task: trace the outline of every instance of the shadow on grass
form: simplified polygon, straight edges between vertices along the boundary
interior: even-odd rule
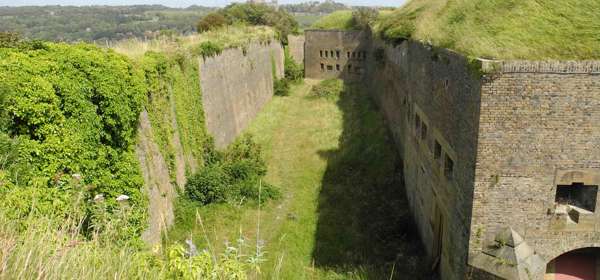
[[[315,247],[312,252],[315,266],[333,270],[343,274],[350,273],[366,279],[390,279],[393,270],[394,279],[430,279],[424,274],[427,270],[424,259],[424,253],[410,213],[403,184],[402,171],[402,162],[395,150],[383,118],[367,94],[353,86],[346,86],[345,90],[336,101],[343,114],[343,130],[339,140],[339,148],[335,150],[320,151],[320,155],[327,160],[327,168],[324,176],[318,204],[318,219]]]

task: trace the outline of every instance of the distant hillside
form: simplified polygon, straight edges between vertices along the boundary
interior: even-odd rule
[[[84,7],[62,6],[27,7],[0,7],[0,31],[18,32],[26,38],[59,41],[112,41],[135,37],[140,38],[157,36],[162,31],[173,32],[183,34],[188,34],[194,31],[194,24],[204,15],[213,10],[213,8],[194,6],[184,9],[170,8],[158,5],[139,5],[137,6],[92,6]]]
[[[392,13],[382,17],[375,27],[376,31],[387,40],[394,41],[405,38],[411,38],[431,43],[437,46],[446,47],[476,57],[507,59],[529,59],[533,60],[552,59],[600,59],[600,1],[594,0],[460,0],[453,1],[442,0],[413,0]]]
[[[282,9],[290,13],[298,13],[321,14],[328,14],[340,10],[344,10],[350,8],[344,4],[329,0],[322,2],[314,1],[295,4],[288,4],[280,5],[280,9]]]

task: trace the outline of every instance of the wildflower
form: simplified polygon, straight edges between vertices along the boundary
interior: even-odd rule
[[[98,194],[94,197],[93,201],[94,199],[94,202],[100,202],[104,201],[104,195],[102,194]]]

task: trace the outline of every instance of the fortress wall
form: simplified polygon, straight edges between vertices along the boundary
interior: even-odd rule
[[[366,73],[367,61],[372,56],[371,45],[372,43],[370,31],[318,30],[307,30],[305,33],[306,40],[305,49],[305,74],[306,78],[317,79],[326,79],[339,78],[348,81],[357,81],[362,79]]]
[[[600,208],[591,214],[579,215],[579,223],[567,223],[567,215],[557,215],[555,199],[558,184],[567,184],[579,182],[591,185],[600,183],[600,108],[600,62],[542,62],[509,61],[497,63],[484,63],[484,66],[497,71],[486,79],[482,88],[480,127],[472,228],[472,252],[479,250],[490,237],[502,228],[511,227],[523,237],[545,260],[549,261],[560,254],[580,247],[600,246]],[[479,231],[481,238],[475,236]]]
[[[283,49],[277,41],[267,44],[252,43],[246,50],[238,49],[225,50],[222,54],[206,59],[200,58],[199,64],[201,94],[203,99],[203,108],[198,108],[197,113],[205,112],[206,124],[209,132],[214,136],[217,146],[222,148],[235,139],[273,95],[273,75],[279,78],[283,76]],[[173,165],[171,171],[166,156],[155,141],[156,127],[153,127],[147,111],[142,112],[138,129],[138,138],[136,150],[145,184],[145,189],[149,198],[149,225],[142,237],[150,244],[159,244],[162,233],[174,223],[174,209],[173,200],[176,195],[176,188],[183,189],[186,181],[186,170],[193,173],[199,166],[192,154],[184,154],[176,118],[175,98],[170,90],[168,100],[170,108],[162,118],[171,123],[172,128],[169,146],[173,149]]]
[[[449,51],[434,49],[416,42],[406,41],[396,47],[377,41],[372,50],[375,54],[368,68],[365,83],[384,114],[404,163],[405,185],[411,207],[421,236],[429,255],[435,258],[437,248],[442,244],[441,261],[441,274],[444,279],[464,279],[467,260],[471,207],[475,167],[475,161],[481,84],[479,78],[469,71],[468,62],[465,58]],[[453,160],[452,179],[444,173],[446,154]],[[436,156],[435,150],[436,140],[441,148],[441,157]],[[427,127],[427,134],[422,137],[424,123]],[[419,116],[420,123],[415,116]]]
[[[303,35],[289,35],[288,38],[288,46],[291,57],[293,58],[296,63],[300,64],[304,64],[304,56],[305,40],[305,36]]]
[[[230,143],[247,127],[249,123],[271,98],[273,94],[273,87],[274,79],[284,77],[284,51],[280,43],[274,41],[268,44],[254,43],[244,49],[229,49],[214,57],[200,58],[200,80],[204,109],[208,131],[214,136],[216,147],[223,148]]]

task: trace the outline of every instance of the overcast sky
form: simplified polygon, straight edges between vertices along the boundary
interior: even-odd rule
[[[212,6],[223,6],[233,2],[243,2],[240,0],[120,0],[53,0],[0,0],[0,6],[17,6],[38,5],[76,5],[80,6],[85,5],[123,5],[146,4],[160,4],[172,7],[187,7],[191,5]],[[351,5],[388,6],[399,6],[406,0],[337,0],[340,2]],[[281,4],[306,2],[309,0],[278,0]]]

